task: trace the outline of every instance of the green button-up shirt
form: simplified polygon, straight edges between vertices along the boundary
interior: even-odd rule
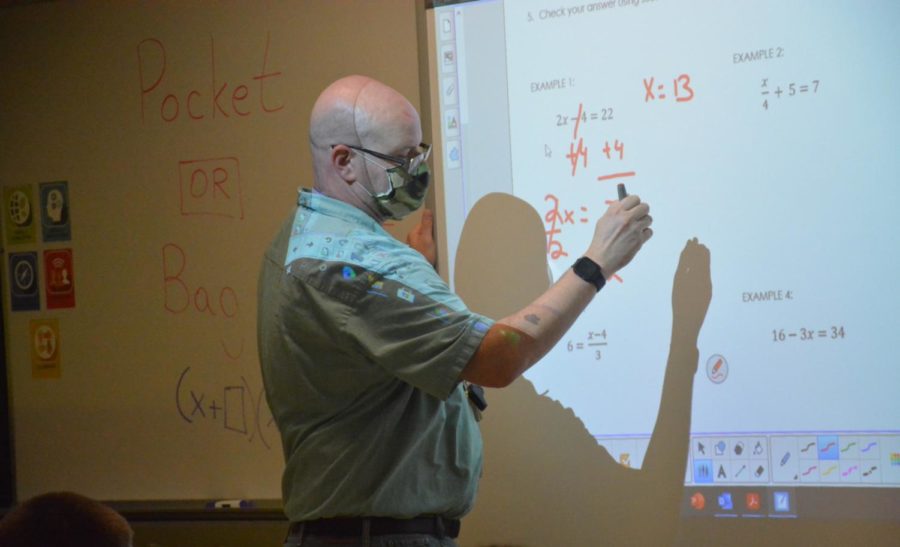
[[[282,437],[286,466],[283,478],[285,513],[293,521],[342,516],[384,516],[404,518],[428,513],[457,519],[472,508],[482,463],[481,436],[458,377],[493,322],[468,310],[419,253],[396,240],[365,213],[348,204],[304,190],[300,192],[299,206],[266,252],[259,283],[258,342],[267,400]]]

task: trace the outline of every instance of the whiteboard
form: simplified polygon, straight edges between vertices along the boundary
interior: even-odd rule
[[[0,185],[29,194],[34,230],[33,240],[10,243],[11,230],[4,226],[4,287],[7,363],[10,378],[17,497],[21,500],[46,490],[72,490],[103,500],[278,499],[283,461],[279,437],[264,400],[255,339],[256,279],[263,251],[295,203],[297,188],[312,185],[306,137],[309,109],[321,89],[342,75],[361,72],[389,82],[416,104],[418,100],[415,41],[415,5],[399,2],[368,2],[238,3],[80,3],[51,3],[6,9],[0,16],[0,105]],[[70,238],[46,240],[41,227],[41,183],[65,181]],[[34,252],[39,298],[37,309],[11,310],[10,255]],[[74,307],[62,307],[45,280],[45,252],[69,250],[71,259],[65,279],[73,286]],[[52,354],[59,362],[42,365],[32,331],[35,326],[56,332]],[[337,35],[335,29],[349,28],[362,18],[371,24]],[[405,224],[390,228],[405,234]]]

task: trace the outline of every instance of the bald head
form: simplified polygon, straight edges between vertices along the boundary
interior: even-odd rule
[[[359,154],[354,154],[344,147],[334,147],[334,145],[350,145],[370,149],[390,155],[407,156],[422,140],[419,116],[412,104],[396,90],[371,78],[354,75],[339,79],[327,87],[319,96],[311,112],[309,137],[312,154],[316,188],[327,195],[350,203],[371,213],[377,210],[353,185],[360,181],[372,193],[384,190],[377,187],[378,169],[366,164]]]
[[[419,130],[419,116],[411,103],[397,91],[376,80],[364,76],[352,75],[335,81],[320,94],[313,108],[310,121],[310,141],[313,146],[328,147],[334,144],[348,144],[373,149],[378,145],[391,145],[391,138],[403,137],[392,133],[408,132],[414,127]]]

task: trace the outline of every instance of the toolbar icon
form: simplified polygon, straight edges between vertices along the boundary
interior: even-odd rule
[[[728,378],[728,362],[722,355],[714,354],[707,360],[706,367],[707,376],[710,381],[715,384],[721,384]]]
[[[457,104],[458,100],[458,87],[455,79],[453,77],[446,79],[442,82],[442,90],[445,106],[452,106]]]
[[[442,72],[447,73],[453,73],[456,69],[456,53],[455,48],[452,44],[448,44],[441,47],[441,62]]]
[[[703,494],[699,492],[695,492],[690,499],[691,506],[694,510],[698,511],[702,511],[705,507],[705,498]]]
[[[729,511],[734,509],[733,503],[732,496],[730,492],[722,492],[718,497],[718,504],[720,509]]]
[[[781,491],[776,491],[773,493],[774,507],[774,511],[781,513],[790,512],[791,510],[790,496],[789,492]]]
[[[460,142],[456,140],[447,141],[446,148],[446,169],[456,169],[461,167],[461,161]]]
[[[712,464],[711,460],[694,460],[694,483],[713,483],[713,478]]]
[[[748,492],[746,495],[746,508],[750,511],[759,511],[761,506],[761,501],[759,492]]]
[[[440,36],[440,40],[444,41],[447,40],[452,40],[454,37],[454,29],[453,12],[448,11],[441,14],[439,18]]]

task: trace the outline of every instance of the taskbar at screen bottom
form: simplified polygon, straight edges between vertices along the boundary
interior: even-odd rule
[[[821,487],[737,486],[685,486],[682,513],[684,517],[735,519],[795,519],[800,518],[823,519],[867,519],[900,521],[900,488]]]

